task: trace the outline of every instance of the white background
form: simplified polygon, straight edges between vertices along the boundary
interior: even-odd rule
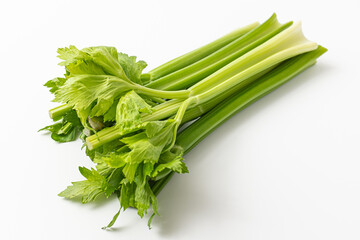
[[[0,6],[0,121],[1,130],[0,147],[1,151],[0,194],[0,239],[238,239],[360,239],[360,107],[359,18],[360,0],[327,1],[303,0],[295,1],[194,1],[45,1],[33,0],[29,1],[1,1]],[[119,205],[117,199],[86,205],[62,199],[56,195],[72,181],[83,179],[77,171],[78,166],[93,166],[81,150],[81,142],[57,144],[46,134],[36,133],[38,129],[51,123],[47,111],[56,104],[50,102],[52,97],[42,83],[64,73],[56,56],[57,48],[73,44],[80,48],[97,45],[108,45],[147,61],[150,69],[164,62],[213,40],[230,31],[253,22],[266,20],[273,12],[277,13],[280,21],[301,20],[306,37],[328,48],[329,52],[320,58],[318,64],[276,91],[235,116],[218,129],[185,157],[191,173],[174,177],[159,196],[160,217],[154,219],[152,230],[147,229],[147,217],[141,220],[132,208],[121,214],[113,229],[108,232],[100,229],[111,220]]]

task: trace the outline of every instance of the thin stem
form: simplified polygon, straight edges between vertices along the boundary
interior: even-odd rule
[[[137,85],[135,90],[139,93],[141,94],[145,94],[149,96],[158,97],[168,99],[175,99],[188,98],[190,94],[190,91],[188,90],[169,91],[160,90],[148,88],[140,85]]]
[[[146,122],[147,121],[154,121],[164,119],[175,114],[178,110],[182,103],[182,101],[180,101],[177,99],[166,102],[166,104],[162,104],[158,105],[153,108],[154,111],[150,114],[143,114],[142,119],[142,121]]]
[[[122,135],[121,133],[116,126],[111,126],[113,127],[109,127],[105,128],[99,132],[92,135],[86,138],[86,144],[89,150],[91,150],[99,147],[116,139],[121,137]]]
[[[58,132],[58,134],[66,134],[71,130],[73,126],[72,127],[72,123],[68,122],[63,126],[62,127]]]
[[[172,115],[177,112],[184,100],[176,99],[175,100],[171,100],[159,105],[153,108],[156,114],[145,114],[141,117],[143,122],[160,120]],[[118,130],[116,126],[111,126],[113,127],[108,127],[86,138],[86,144],[90,150],[94,149],[102,145],[112,141],[122,136],[121,132]]]
[[[174,136],[171,143],[170,144],[164,151],[170,150],[174,145],[175,144],[177,132],[178,128],[182,121],[184,115],[188,107],[195,102],[196,102],[196,98],[190,97],[181,103],[180,107],[178,109],[177,113],[174,118],[175,122],[175,126],[173,130],[173,136]]]
[[[136,91],[140,94],[145,94],[151,98],[151,99],[160,103],[166,103],[165,101],[160,98],[171,99],[184,99],[189,97],[190,91],[187,90],[169,91],[160,90],[148,88],[137,84],[131,84]],[[64,104],[49,110],[49,116],[55,121],[61,119],[62,116],[68,111],[73,108],[71,104]]]

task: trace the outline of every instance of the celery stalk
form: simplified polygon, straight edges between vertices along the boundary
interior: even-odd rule
[[[280,24],[277,19],[276,14],[273,14],[267,21],[225,46],[209,55],[189,65],[162,77],[148,84],[147,87],[161,89],[174,90],[186,88],[190,86],[214,72],[252,49],[259,45],[286,28],[293,23]]]
[[[203,140],[208,135],[232,116],[238,112],[244,109],[252,103],[273,91],[290,80],[297,75],[316,63],[316,59],[326,52],[328,50],[320,45],[316,50],[302,54],[285,61],[270,72],[254,82],[238,93],[222,102],[203,116],[198,120],[180,133],[177,138],[176,144],[181,146],[184,150],[185,153],[187,153]],[[155,195],[158,195],[163,188],[170,179],[174,173],[172,172],[152,185],[152,189]]]
[[[256,22],[236,30],[208,44],[190,52],[174,59],[148,72],[147,76],[142,76],[154,80],[164,76],[172,72],[176,71],[193,63],[205,57],[221,48],[250,31],[260,24]]]
[[[62,118],[65,113],[72,109],[72,106],[65,104],[64,104],[50,110],[49,109],[49,114],[50,118],[54,120],[55,121],[59,120],[60,119]]]

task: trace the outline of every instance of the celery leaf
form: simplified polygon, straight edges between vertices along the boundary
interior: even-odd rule
[[[99,174],[96,170],[92,169],[90,170],[84,167],[79,167],[80,173],[87,179],[82,181],[72,182],[72,185],[67,187],[65,190],[58,194],[59,196],[71,199],[75,197],[81,197],[83,203],[87,203],[93,201],[100,195],[105,193],[106,181],[105,177]]]

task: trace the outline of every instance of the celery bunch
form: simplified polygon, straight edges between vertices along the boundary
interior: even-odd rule
[[[112,227],[122,208],[134,207],[138,209],[138,213],[142,218],[152,205],[153,214],[149,220],[149,226],[154,215],[158,213],[157,195],[174,173],[188,173],[183,156],[213,130],[231,116],[266,94],[272,91],[299,73],[315,63],[317,58],[327,50],[303,36],[300,23],[279,23],[275,14],[262,24],[254,23],[239,29],[215,41],[164,64],[146,73],[141,73],[147,64],[143,61],[137,61],[135,57],[120,53],[113,47],[92,47],[79,50],[73,46],[57,50],[66,72],[64,77],[52,79],[45,84],[55,96],[54,100],[64,104],[50,111],[50,116],[57,122],[42,129],[51,131],[53,139],[59,142],[73,141],[79,136],[84,140],[87,154],[96,165],[95,169],[78,168],[86,180],[75,182],[58,195],[66,198],[81,197],[83,204],[92,201],[102,194],[108,197],[113,194],[117,194],[121,208],[107,227]],[[180,132],[178,128],[188,122],[186,128]]]

